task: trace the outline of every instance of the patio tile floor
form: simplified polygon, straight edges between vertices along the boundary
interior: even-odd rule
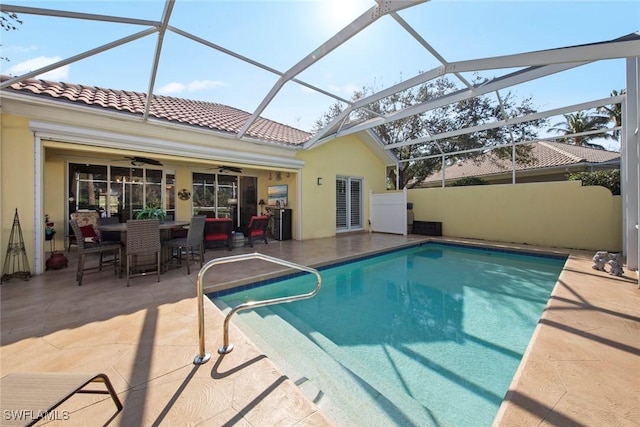
[[[230,333],[236,349],[221,357],[216,350],[222,343],[223,314],[205,299],[206,347],[213,359],[199,366],[192,363],[198,349],[196,281],[197,270],[186,276],[186,268],[168,270],[157,283],[154,275],[132,279],[130,288],[110,270],[87,272],[82,287],[75,286],[76,258],[71,250],[69,268],[48,271],[27,281],[12,279],[1,285],[1,377],[13,372],[104,372],[110,377],[125,407],[110,425],[133,426],[173,425],[240,426],[330,426],[332,422],[322,411],[322,402],[315,404],[270,360],[231,323]],[[625,270],[625,276],[617,277],[591,269],[591,253],[513,245],[495,244],[502,247],[571,253],[494,424],[502,426],[557,425],[640,425],[640,296],[636,273]],[[258,252],[306,265],[316,266],[427,240],[425,236],[401,236],[363,233],[306,241],[277,241],[227,251],[223,248],[206,251],[206,259]],[[94,395],[76,395],[57,410],[69,413],[69,419],[53,421],[46,425],[76,426],[105,425],[116,411],[110,399]],[[207,290],[225,288],[276,275],[283,267],[259,261],[216,265],[205,278]],[[441,239],[456,242],[478,243],[455,239]]]

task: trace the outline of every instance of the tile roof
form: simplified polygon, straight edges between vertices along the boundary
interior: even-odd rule
[[[143,115],[147,97],[145,93],[101,88],[93,86],[50,81],[38,79],[29,79],[13,84],[4,89],[43,97],[49,97],[55,100],[85,105],[94,108],[101,108],[139,116]],[[223,104],[165,96],[154,95],[150,108],[149,116],[160,120],[235,134],[239,131],[252,114]],[[247,136],[261,140],[286,145],[299,145],[311,138],[312,134],[277,122],[259,117],[246,133]],[[0,81],[5,81],[14,77],[2,75]]]
[[[533,162],[526,164],[516,163],[516,171],[529,171],[562,166],[569,166],[590,163],[600,163],[616,161],[620,159],[620,153],[550,141],[539,141],[531,144],[532,148]],[[477,159],[471,159],[447,166],[445,170],[446,181],[459,179],[465,177],[478,177],[502,174],[512,170],[512,160],[499,158],[492,152],[490,152]],[[442,181],[442,171],[438,171],[424,179],[424,183]]]

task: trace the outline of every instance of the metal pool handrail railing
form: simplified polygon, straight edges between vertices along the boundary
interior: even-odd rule
[[[270,305],[291,302],[299,300],[311,298],[317,294],[321,287],[322,279],[319,272],[316,269],[259,253],[250,253],[214,259],[207,262],[200,270],[198,274],[197,281],[198,315],[199,337],[199,353],[194,360],[193,364],[204,364],[211,358],[211,354],[205,352],[205,348],[204,303],[203,279],[206,272],[215,265],[248,260],[253,259],[259,259],[295,269],[308,272],[316,275],[317,281],[316,287],[310,293],[259,301],[254,301],[241,304],[232,309],[227,315],[224,321],[223,345],[218,349],[218,353],[223,354],[227,354],[233,350],[233,344],[229,344],[229,334],[228,330],[231,317],[236,313],[240,311]]]

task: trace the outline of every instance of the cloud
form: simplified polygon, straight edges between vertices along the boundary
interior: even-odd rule
[[[339,94],[353,95],[354,92],[359,91],[363,88],[362,87],[352,83],[348,83],[340,86],[339,85],[329,84],[327,89],[331,92]]]
[[[172,82],[159,88],[157,93],[164,94],[179,94],[185,92],[196,92],[210,89],[214,89],[220,87],[229,86],[223,82],[208,80],[196,80],[185,84],[177,82]]]
[[[57,62],[62,59],[59,57],[49,57],[41,56],[24,61],[23,61],[12,66],[6,70],[7,73],[14,76],[19,76],[39,69],[46,66]],[[48,80],[60,81],[68,79],[70,67],[69,64],[36,76],[38,78]]]
[[[193,92],[203,90],[210,89],[214,89],[218,87],[223,87],[228,85],[220,81],[204,80],[197,80],[189,83],[187,87],[189,92]]]
[[[38,49],[37,45],[30,45],[28,46],[12,46],[7,48],[6,50],[12,52],[26,53],[38,50]]]
[[[173,82],[161,87],[157,90],[157,93],[162,94],[178,94],[184,92],[186,88],[183,84],[175,82]]]

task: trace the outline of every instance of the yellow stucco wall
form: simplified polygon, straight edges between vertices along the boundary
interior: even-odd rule
[[[620,251],[622,247],[622,213],[621,198],[600,187],[581,187],[580,182],[562,182],[408,190],[408,198],[414,205],[415,220],[443,221],[443,233],[448,236],[592,250]],[[305,166],[301,173],[283,173],[280,181],[276,180],[274,170],[270,181],[268,171],[258,172],[258,198],[267,201],[267,186],[275,184],[288,184],[289,207],[293,210],[293,238],[300,240],[335,236],[335,179],[339,176],[363,178],[363,227],[368,230],[369,206],[369,192],[385,192],[385,164],[355,135],[333,140],[307,151],[298,151],[296,157],[304,161]],[[19,213],[28,261],[33,272],[35,265],[34,247],[35,229],[43,226],[44,218],[35,218],[34,138],[27,118],[3,113],[0,132],[1,245],[3,266],[16,207]],[[56,224],[56,249],[62,250],[64,246],[65,170],[65,157],[59,154],[70,146],[53,142],[45,142],[42,214],[47,213]],[[191,170],[187,165],[175,168],[178,188],[192,188]],[[191,214],[191,200],[177,202],[177,218],[185,218]],[[96,147],[82,147],[96,156],[112,157],[115,150]],[[46,242],[40,257],[44,261],[51,246]],[[317,185],[317,177],[322,177],[323,185]],[[301,224],[296,218],[301,213]]]
[[[622,251],[622,204],[620,196],[612,196],[607,188],[596,186],[582,186],[579,181],[477,186],[408,190],[408,201],[414,203],[414,220],[439,221],[443,223],[443,235],[447,236],[556,247],[617,252]]]
[[[297,157],[306,162],[301,175],[302,240],[332,236],[336,235],[336,190],[335,181],[337,176],[345,176],[363,178],[363,227],[368,230],[369,206],[369,192],[385,192],[385,168],[380,159],[354,135],[336,139],[307,151],[300,152]],[[323,185],[317,185],[317,177],[322,177]]]
[[[0,139],[0,176],[1,202],[0,206],[2,230],[0,235],[2,255],[2,266],[4,266],[9,238],[13,224],[14,215],[17,208],[26,251],[31,272],[33,272],[34,260],[34,226],[35,222],[34,187],[34,151],[33,136],[29,129],[27,118],[3,114],[1,118]]]

